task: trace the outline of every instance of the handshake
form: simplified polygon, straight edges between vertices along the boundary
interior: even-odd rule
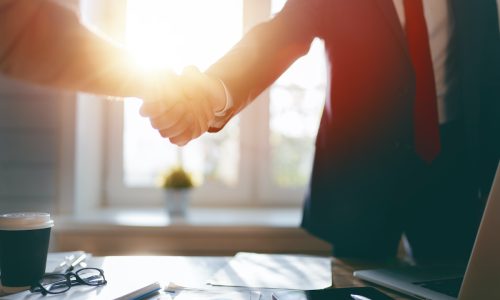
[[[179,76],[172,76],[167,87],[163,82],[161,92],[153,93],[149,93],[145,98],[140,111],[141,115],[150,119],[152,127],[159,131],[163,138],[168,138],[171,143],[182,146],[206,132],[213,123],[216,117],[216,113],[226,109],[227,97],[224,84],[218,79],[202,73],[195,66],[191,66],[184,69],[183,73]]]

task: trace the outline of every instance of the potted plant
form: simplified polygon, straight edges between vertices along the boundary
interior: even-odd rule
[[[178,166],[163,174],[160,178],[160,187],[164,190],[166,206],[167,211],[172,218],[177,216],[182,217],[186,215],[190,197],[190,190],[195,186],[191,175],[180,166]]]

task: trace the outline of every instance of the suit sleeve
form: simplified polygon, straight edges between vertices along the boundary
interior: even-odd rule
[[[252,29],[224,56],[208,69],[207,73],[220,79],[224,82],[234,102],[233,107],[223,116],[216,120],[217,127],[210,128],[209,132],[215,132],[221,129],[231,118],[245,107],[269,86],[296,60],[307,53],[314,37],[319,36],[319,25],[321,18],[318,7],[318,0],[289,0],[281,12],[269,21],[259,24]]]

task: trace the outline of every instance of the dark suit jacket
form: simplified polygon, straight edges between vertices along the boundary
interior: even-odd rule
[[[255,27],[227,54],[207,71],[222,79],[236,102],[224,122],[247,105],[274,81],[299,57],[307,53],[313,38],[318,37],[324,40],[329,65],[327,98],[317,137],[315,157],[310,187],[304,208],[303,226],[313,233],[333,243],[337,255],[361,255],[389,242],[394,249],[403,229],[392,216],[400,213],[398,199],[391,194],[400,174],[404,172],[408,151],[400,151],[404,147],[411,149],[413,140],[412,109],[415,90],[414,75],[403,32],[391,0],[289,0],[284,9],[271,20]],[[495,0],[454,0],[450,2],[450,15],[454,19],[457,33],[454,37],[456,75],[459,81],[454,91],[450,91],[462,105],[468,149],[468,164],[475,175],[478,190],[488,191],[500,154],[500,59],[500,44]],[[391,252],[385,245],[378,252]]]

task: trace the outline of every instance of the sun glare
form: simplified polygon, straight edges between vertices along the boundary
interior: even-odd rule
[[[238,39],[242,32],[242,1],[228,0],[128,0],[127,9],[126,42],[127,48],[140,66],[147,68],[170,68],[179,73],[186,65],[195,65],[203,70],[226,52]]]

